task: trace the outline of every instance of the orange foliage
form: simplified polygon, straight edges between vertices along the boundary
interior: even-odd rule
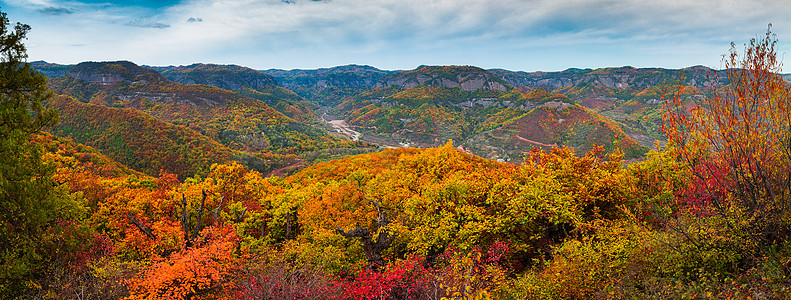
[[[132,295],[125,299],[171,299],[216,298],[226,290],[230,289],[231,276],[238,267],[238,262],[233,253],[237,239],[235,231],[228,227],[220,228],[211,227],[203,230],[201,243],[197,247],[185,249],[160,259],[154,259],[154,263],[145,270],[141,277],[129,280],[129,284]]]
[[[746,53],[741,57],[732,45],[731,54],[724,59],[730,84],[724,91],[697,105],[690,103],[681,89],[670,102],[664,118],[666,122],[663,126],[669,140],[681,146],[681,156],[688,164],[701,187],[696,190],[707,191],[707,197],[720,215],[729,215],[734,207],[743,212],[752,239],[773,242],[786,225],[777,224],[782,215],[786,217],[791,205],[791,138],[791,88],[779,74],[781,70],[775,49],[776,41],[769,29],[762,40],[752,39],[746,49]]]

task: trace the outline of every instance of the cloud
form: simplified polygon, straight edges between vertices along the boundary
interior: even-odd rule
[[[146,18],[139,18],[125,24],[125,25],[129,26],[145,28],[149,28],[162,29],[169,28],[171,25],[163,23],[150,21]]]
[[[73,14],[75,11],[72,9],[58,7],[48,6],[50,7],[43,8],[38,10],[41,14],[48,15],[64,15]]]
[[[667,29],[676,29],[669,34],[683,34],[695,30],[709,30],[716,27],[715,22],[704,24],[716,19],[706,15],[717,14],[717,7],[706,8],[680,2],[673,5],[653,4],[643,1],[578,1],[570,0],[548,1],[524,1],[510,0],[488,1],[461,0],[451,1],[427,0],[362,0],[308,1],[280,0],[276,1],[245,0],[241,1],[194,1],[188,10],[217,21],[218,30],[224,30],[232,35],[265,35],[297,32],[295,39],[316,42],[371,42],[392,40],[437,41],[461,38],[482,37],[494,39],[507,39],[511,37],[540,37],[587,32],[610,38],[619,38],[657,33],[664,36],[668,33]]]
[[[244,55],[242,49],[255,49],[261,53],[289,53],[288,49],[304,53],[315,49],[345,57],[367,54],[371,55],[400,52],[405,54],[441,57],[443,52],[455,51],[462,58],[465,49],[478,49],[475,54],[508,51],[530,55],[534,49],[590,49],[634,51],[634,56],[649,50],[653,53],[678,53],[693,46],[696,51],[715,45],[728,45],[730,41],[740,41],[763,31],[769,22],[775,22],[775,31],[788,26],[781,7],[757,9],[744,9],[766,7],[757,0],[646,1],[642,0],[505,0],[491,1],[469,0],[340,0],[325,1],[296,0],[189,0],[170,8],[159,18],[174,26],[152,37],[150,41],[166,41],[177,54],[177,47],[212,49],[221,55]],[[190,22],[192,16],[200,16],[205,22]],[[718,46],[712,56],[717,59],[723,50]],[[185,18],[193,25],[183,27]],[[594,53],[599,58],[609,54]]]
[[[603,66],[618,64],[640,65],[635,56],[644,61],[668,62],[675,59],[686,62],[709,56],[716,62],[732,40],[738,44],[765,31],[768,23],[774,23],[773,30],[781,40],[791,38],[791,21],[784,12],[791,11],[791,2],[774,1],[769,5],[759,0],[648,1],[644,0],[322,0],[171,0],[168,5],[144,6],[121,6],[97,0],[33,0],[39,4],[27,6],[29,11],[61,7],[63,2],[74,8],[72,22],[50,25],[50,39],[78,42],[93,46],[99,43],[113,47],[113,54],[159,60],[166,64],[181,63],[170,59],[219,62],[223,60],[239,64],[251,64],[245,61],[293,62],[296,66],[309,67],[308,63],[329,66],[331,57],[341,61],[376,65],[379,60],[395,64],[473,63],[487,61],[497,67],[518,68],[504,64],[531,62],[535,65],[562,65],[566,67]],[[168,30],[135,30],[131,26]],[[77,53],[91,59],[88,46],[85,51]],[[109,53],[97,47],[94,53]],[[52,53],[60,54],[54,46]]]

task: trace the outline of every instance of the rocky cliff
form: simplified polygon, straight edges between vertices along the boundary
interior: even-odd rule
[[[403,89],[409,89],[421,85],[432,87],[459,88],[463,91],[468,92],[480,89],[499,91],[505,91],[510,88],[506,82],[489,72],[480,68],[468,66],[421,66],[414,70],[399,72],[383,77],[374,87],[382,87],[397,86]]]
[[[249,68],[235,65],[193,64],[193,65],[168,68],[160,71],[164,77],[174,82],[185,84],[203,84],[217,87],[228,90],[236,90],[244,87],[248,87],[256,90],[260,90],[277,85],[276,79],[272,76],[263,72]]]
[[[569,69],[558,72],[517,72],[498,69],[489,70],[509,84],[519,87],[542,87],[552,89],[565,88],[573,86],[588,85],[599,87],[624,89],[628,88],[643,89],[663,84],[677,82],[681,79],[682,72],[685,76],[684,83],[700,88],[723,85],[727,84],[727,75],[723,72],[716,73],[715,70],[702,66],[698,66],[681,69],[644,68],[627,67],[592,69]]]
[[[275,77],[281,85],[287,88],[308,88],[312,87],[321,88],[333,87],[344,88],[348,88],[367,89],[372,87],[379,81],[381,77],[392,72],[377,69],[371,66],[359,65],[346,65],[329,68],[324,68],[309,70],[288,70],[272,69],[263,71]]]
[[[117,61],[113,62],[83,62],[69,69],[66,74],[70,76],[90,83],[109,84],[120,81],[133,83],[137,82],[146,83],[167,81],[164,77],[153,69],[142,67],[128,61]]]

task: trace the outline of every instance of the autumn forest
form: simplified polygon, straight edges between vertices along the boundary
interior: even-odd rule
[[[255,70],[235,65],[141,66],[131,62],[86,62],[71,66],[28,61],[24,42],[30,26],[12,22],[0,11],[0,297],[10,299],[786,299],[791,296],[791,85],[783,76],[776,37],[771,30],[724,55],[722,71],[697,66],[679,70],[612,68],[527,73],[467,66],[421,66],[413,70],[391,71],[356,65],[314,70]]]

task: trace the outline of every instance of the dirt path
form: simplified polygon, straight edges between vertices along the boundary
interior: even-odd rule
[[[547,147],[558,147],[558,145],[556,144],[546,144],[524,138],[517,135],[515,135],[516,138],[522,141],[530,143],[535,145]]]
[[[276,169],[270,172],[266,177],[268,177],[277,176],[282,177],[287,174],[288,171],[292,169],[300,167],[304,164],[304,160],[298,160],[296,163],[286,166],[282,168]]]

